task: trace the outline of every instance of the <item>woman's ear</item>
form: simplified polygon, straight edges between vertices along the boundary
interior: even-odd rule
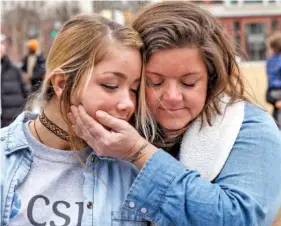
[[[65,87],[66,82],[69,76],[66,73],[62,72],[60,73],[56,73],[51,76],[50,81],[53,88],[54,92],[58,98],[59,99],[60,99],[63,91]]]

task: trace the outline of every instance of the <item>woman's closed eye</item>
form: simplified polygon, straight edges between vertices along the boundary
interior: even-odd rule
[[[197,83],[189,83],[181,82],[181,84],[185,87],[192,87],[190,88],[195,87],[195,84]]]
[[[154,87],[158,87],[162,85],[163,83],[163,81],[156,82],[152,82],[152,81],[147,79],[147,85]]]

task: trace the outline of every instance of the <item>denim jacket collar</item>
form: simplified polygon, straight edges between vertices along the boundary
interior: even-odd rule
[[[7,156],[11,154],[20,150],[28,148],[29,146],[25,137],[25,135],[23,129],[18,129],[18,127],[22,127],[24,126],[24,122],[35,119],[37,116],[37,114],[30,112],[22,112],[11,125],[5,128],[4,129],[2,134],[1,135],[1,141],[2,141],[4,145],[5,155]]]
[[[18,129],[18,127],[23,127],[25,122],[36,119],[37,115],[38,114],[26,111],[22,113],[21,113],[11,125],[7,127],[6,128],[3,133],[1,137],[1,141],[4,143],[5,151],[5,155],[8,156],[13,153],[23,149],[25,149],[29,147],[29,145],[25,137],[24,130],[22,129]],[[98,157],[99,159],[106,160],[115,161],[115,159],[114,158],[103,156],[105,157],[99,156]],[[85,147],[90,150],[91,150],[92,154],[92,155],[96,155],[95,151],[90,148],[91,147]],[[16,133],[15,135],[15,131],[17,131]]]

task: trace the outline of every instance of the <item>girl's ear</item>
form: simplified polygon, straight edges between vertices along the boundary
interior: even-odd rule
[[[58,99],[60,99],[63,91],[65,87],[66,82],[68,78],[68,75],[62,71],[60,72],[62,73],[56,73],[51,76],[50,81],[53,88],[54,92],[56,95]]]

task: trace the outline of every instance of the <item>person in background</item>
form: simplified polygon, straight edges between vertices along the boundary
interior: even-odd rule
[[[28,52],[26,56],[24,58],[22,62],[22,71],[24,72],[24,76],[26,84],[30,87],[30,91],[33,92],[37,91],[41,85],[45,75],[45,57],[41,54],[43,53],[39,53],[39,42],[35,39],[30,39],[27,44]]]
[[[185,1],[165,1],[145,7],[133,20],[133,27],[140,35],[144,43],[143,51],[145,63],[144,73],[146,81],[146,98],[148,107],[157,124],[158,135],[152,144],[140,136],[131,125],[103,111],[97,111],[95,119],[82,107],[71,107],[74,120],[73,123],[76,134],[86,141],[99,156],[121,158],[128,152],[135,156],[133,162],[140,170],[123,204],[123,210],[129,211],[132,215],[141,216],[161,226],[175,225],[180,226],[208,225],[213,226],[251,226],[255,225],[270,226],[281,205],[281,135],[271,115],[260,107],[251,103],[245,96],[242,76],[235,58],[235,47],[219,22],[212,15],[195,4]]]
[[[266,62],[266,71],[268,78],[268,87],[267,91],[266,98],[269,103],[273,105],[274,109],[273,112],[273,116],[277,123],[280,129],[281,129],[281,33],[279,32],[280,33],[276,33],[269,37],[268,45],[269,47],[269,53],[270,55]]]
[[[25,101],[27,97],[27,92],[26,88],[21,71],[12,63],[7,54],[7,49],[10,44],[8,39],[5,35],[1,34],[1,128],[9,125],[23,109],[25,104]]]

